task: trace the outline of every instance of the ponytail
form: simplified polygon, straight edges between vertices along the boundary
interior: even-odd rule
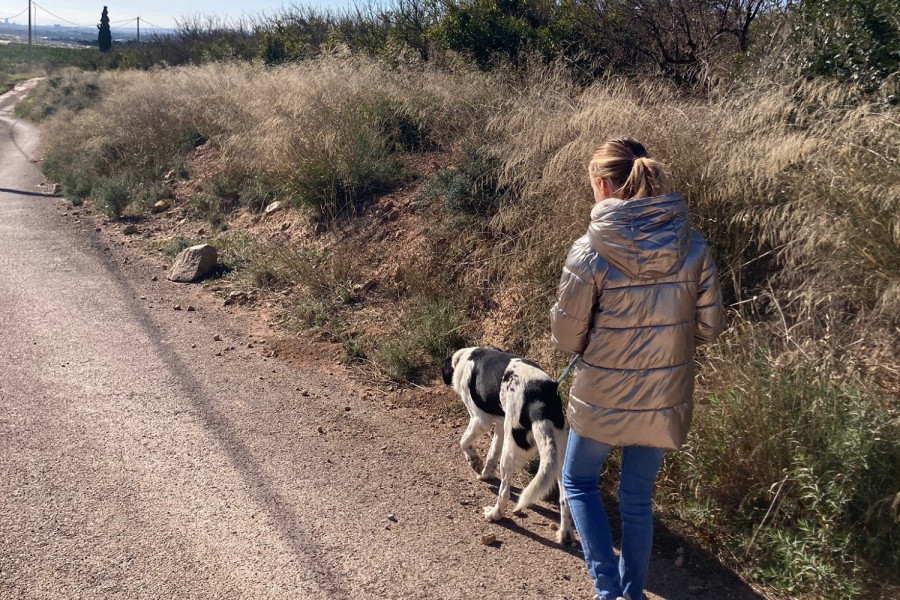
[[[630,199],[657,196],[665,193],[665,176],[661,164],[649,157],[644,146],[632,138],[616,138],[601,145],[595,152],[590,162],[590,176],[608,180],[619,198],[626,200]]]
[[[645,156],[635,158],[628,178],[618,191],[619,195],[624,199],[651,197],[661,195],[663,174],[662,169],[658,162]]]

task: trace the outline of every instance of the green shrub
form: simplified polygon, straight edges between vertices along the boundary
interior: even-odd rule
[[[896,416],[886,409],[881,398],[863,395],[858,388],[825,380],[812,363],[774,366],[764,345],[754,348],[738,337],[723,341],[723,354],[716,350],[712,368],[733,374],[728,383],[699,403],[686,447],[667,461],[659,494],[678,500],[670,506],[744,562],[742,569],[754,580],[784,593],[830,595],[846,598],[858,597],[865,588],[861,583],[869,572],[897,573],[900,568],[900,512],[896,509],[900,487],[900,430]],[[731,355],[736,343],[744,347]]]
[[[401,179],[402,168],[388,147],[387,140],[378,123],[366,118],[365,111],[355,109],[340,115],[333,115],[330,125],[336,128],[333,134],[311,142],[315,145],[307,149],[305,159],[297,165],[290,182],[290,192],[299,203],[315,210],[318,214],[330,218],[336,218],[358,211],[362,203],[375,193],[386,189]]]
[[[184,250],[196,244],[195,240],[178,236],[170,240],[162,246],[162,250],[165,255],[174,258]]]
[[[458,167],[439,170],[423,192],[424,196],[430,198],[442,198],[449,209],[473,216],[488,217],[496,213],[507,190],[498,183],[500,165],[498,160],[476,146],[469,146],[465,151]]]
[[[134,199],[132,183],[127,175],[117,175],[119,176],[97,178],[92,188],[91,195],[98,210],[111,218],[119,218]]]
[[[358,336],[346,334],[340,337],[343,360],[349,363],[362,361],[366,358],[366,354],[363,342]]]
[[[418,366],[417,346],[415,341],[405,336],[401,335],[388,338],[380,343],[376,350],[376,365],[386,378],[392,381],[401,382],[409,379],[415,371]]]
[[[869,91],[877,90],[887,77],[900,71],[900,22],[897,17],[900,6],[898,0],[804,0],[798,5],[793,44],[800,49],[804,71],[818,77],[824,75],[855,83]]]
[[[88,73],[72,68],[68,68],[52,74],[32,90],[27,98],[16,106],[14,112],[17,117],[37,122],[41,122],[59,111],[79,112],[95,105],[100,99],[99,73]]]
[[[408,325],[409,334],[413,336],[417,344],[423,348],[429,357],[437,363],[442,361],[454,351],[462,347],[465,341],[462,331],[466,321],[461,313],[446,299],[436,299],[420,305],[412,317]]]
[[[148,210],[154,206],[158,201],[172,199],[174,196],[172,189],[167,184],[160,182],[151,182],[144,185],[138,186],[134,193],[136,203],[144,210]]]

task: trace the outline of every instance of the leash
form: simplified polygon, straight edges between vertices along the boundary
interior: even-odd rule
[[[570,362],[558,379],[556,383],[559,384],[565,379],[578,360],[580,359],[581,355],[577,354]]]

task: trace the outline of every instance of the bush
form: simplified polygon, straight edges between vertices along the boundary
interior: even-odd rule
[[[14,112],[17,117],[36,122],[40,122],[60,111],[79,112],[92,106],[100,99],[99,73],[85,73],[70,67],[50,75],[33,90],[26,99],[17,105]]]
[[[813,76],[828,76],[857,84],[867,91],[874,91],[879,89],[888,76],[900,71],[900,23],[896,17],[900,12],[900,3],[896,0],[805,0],[799,4],[793,44],[800,49],[804,71]]]
[[[412,376],[418,366],[417,346],[413,340],[402,335],[385,339],[377,348],[375,362],[378,368],[387,379],[398,382],[406,381]]]
[[[421,347],[435,363],[439,364],[456,350],[464,346],[465,339],[462,332],[466,322],[461,313],[446,299],[435,299],[421,304],[414,313],[407,327],[409,334],[416,340],[416,345]]]
[[[161,247],[164,254],[173,258],[179,255],[185,249],[195,245],[195,242],[191,239],[180,236],[173,238]]]
[[[109,177],[102,177],[96,180],[92,188],[91,195],[98,210],[109,217],[119,218],[134,199],[133,186],[128,176],[124,175]]]
[[[741,327],[711,350],[711,362],[705,389],[712,389],[696,408],[694,422],[685,451],[672,455],[665,469],[659,494],[678,499],[672,507],[702,528],[714,532],[716,544],[744,560],[746,572],[757,581],[785,593],[857,597],[862,591],[867,565],[877,565],[897,573],[900,515],[896,507],[900,482],[900,426],[880,397],[865,397],[858,388],[829,382],[822,372],[800,355],[793,363],[776,366],[770,357],[776,352],[760,334]]]
[[[498,160],[476,146],[469,146],[464,152],[459,167],[444,169],[437,172],[422,194],[428,198],[442,198],[449,209],[473,216],[488,217],[496,213],[506,192],[505,188],[498,183],[500,165]]]

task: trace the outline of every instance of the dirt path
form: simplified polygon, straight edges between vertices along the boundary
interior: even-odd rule
[[[493,525],[482,520],[481,507],[493,502],[494,487],[474,479],[457,446],[463,420],[445,423],[399,401],[395,394],[363,389],[319,348],[309,347],[290,362],[273,357],[271,347],[280,343],[276,332],[251,313],[226,312],[198,287],[167,283],[161,264],[130,248],[117,229],[105,228],[85,210],[73,209],[40,187],[38,131],[10,117],[15,92],[0,101],[0,421],[0,598],[591,598],[591,591],[578,548],[561,548],[552,542],[555,508],[551,506]],[[651,571],[649,598],[750,598],[750,591],[691,552],[685,568],[674,567],[676,541],[662,538]],[[482,545],[485,533],[496,534],[497,544]]]

